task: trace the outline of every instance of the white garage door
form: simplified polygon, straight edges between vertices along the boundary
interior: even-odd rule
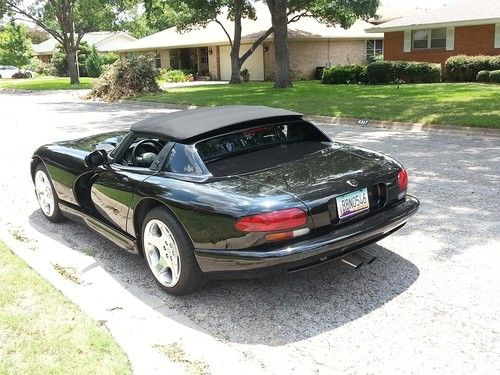
[[[242,69],[248,69],[250,74],[250,80],[255,81],[264,81],[264,70],[263,47],[259,46],[245,62],[242,67]],[[230,80],[231,73],[230,46],[221,46],[219,52],[220,50],[220,66],[221,80]],[[240,55],[245,52],[250,48],[250,45],[242,45],[240,49]]]

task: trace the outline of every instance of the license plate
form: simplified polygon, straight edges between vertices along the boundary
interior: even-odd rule
[[[369,202],[367,188],[363,188],[365,189],[355,191],[338,197],[336,199],[338,215],[339,219],[343,219],[354,216],[363,212],[369,210]]]

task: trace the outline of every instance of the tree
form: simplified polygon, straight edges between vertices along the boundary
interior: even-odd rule
[[[275,88],[283,88],[292,87],[292,80],[289,65],[288,36],[288,0],[267,0],[267,4],[270,11],[274,36],[275,56]]]
[[[242,29],[241,24],[243,18],[255,19],[255,9],[253,5],[253,1],[247,0],[236,0],[232,1],[226,0],[176,0],[168,2],[176,12],[175,23],[180,30],[186,30],[195,27],[204,26],[211,22],[216,22],[223,30],[230,44],[231,70],[231,76],[230,83],[241,83],[240,71],[243,64],[255,50],[272,32],[271,28],[266,31],[253,43],[251,47],[240,56]],[[234,31],[232,37],[220,18],[225,16],[234,23]]]
[[[100,76],[102,72],[102,62],[100,57],[95,46],[92,49],[91,53],[90,53],[85,61],[85,68],[88,75],[95,78]]]
[[[69,76],[69,66],[67,56],[62,46],[58,45],[55,52],[52,57],[51,63],[54,67],[58,76]],[[86,42],[81,42],[78,47],[77,54],[77,61],[78,73],[79,77],[87,76],[85,65],[85,61],[92,51],[92,47]]]
[[[32,43],[33,44],[38,44],[43,42],[49,39],[51,35],[44,30],[43,30],[37,27],[32,27],[28,28],[28,36]]]
[[[0,31],[0,65],[12,65],[18,67],[24,66],[30,63],[32,52],[31,42],[30,41],[27,34],[27,28],[23,25],[16,24],[13,22],[8,22]]]
[[[176,16],[175,12],[168,2],[157,0],[144,0],[145,9],[143,10],[139,9],[136,7],[129,10],[118,24],[118,28],[128,32],[136,38],[142,38],[157,32],[168,28],[174,26]]]
[[[275,51],[275,82],[274,87],[279,88],[283,88],[292,87],[292,83],[289,64],[287,25],[298,20],[302,17],[312,17],[331,26],[338,25],[344,28],[349,28],[358,18],[367,18],[375,16],[379,4],[379,0],[266,0],[267,5],[271,14],[272,26],[274,31]]]
[[[113,29],[114,24],[124,8],[131,5],[132,0],[128,1],[115,0],[109,1],[101,0],[0,0],[0,16],[7,12],[16,14],[24,19],[33,23],[47,32],[59,42],[65,51],[71,84],[79,84],[76,62],[76,54],[82,38],[87,32]]]

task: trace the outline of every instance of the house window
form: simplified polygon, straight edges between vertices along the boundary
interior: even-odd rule
[[[415,49],[446,48],[446,28],[440,28],[436,29],[416,30],[412,31],[412,48]]]
[[[170,68],[173,69],[180,69],[180,61],[179,50],[170,50]]]
[[[161,55],[159,51],[156,51],[155,54],[155,65],[156,69],[161,69]]]
[[[377,56],[381,56],[383,53],[383,40],[367,40],[366,51],[366,59],[369,63],[370,62],[374,61]]]

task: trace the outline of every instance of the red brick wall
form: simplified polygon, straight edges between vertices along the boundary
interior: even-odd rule
[[[422,61],[445,64],[444,63],[448,57],[461,54],[470,55],[500,55],[500,48],[494,48],[495,24],[489,25],[455,27],[455,43],[454,50],[448,51],[444,49],[438,49],[416,50],[409,52],[403,52],[404,32],[387,32],[384,36],[384,60],[391,60]]]

